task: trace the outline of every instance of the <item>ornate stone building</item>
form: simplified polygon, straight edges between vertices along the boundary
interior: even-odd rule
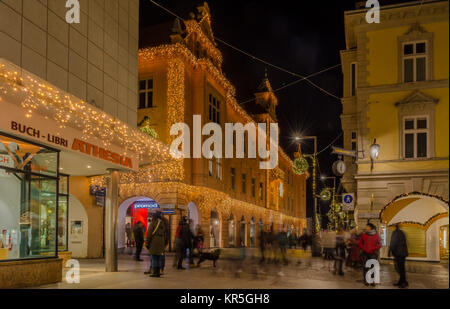
[[[305,178],[292,173],[292,161],[280,147],[277,151],[278,163],[275,169],[260,169],[260,158],[249,159],[249,131],[243,131],[242,135],[233,135],[233,149],[239,141],[244,143],[244,158],[237,158],[236,152],[233,158],[206,158],[202,156],[177,160],[146,169],[144,165],[139,172],[122,175],[120,192],[122,204],[119,209],[119,248],[124,244],[124,227],[132,215],[130,211],[136,201],[150,199],[156,201],[161,208],[172,214],[168,216],[171,223],[172,240],[181,215],[192,219],[192,228],[200,225],[205,235],[205,247],[234,247],[243,243],[247,246],[256,246],[260,228],[272,226],[276,232],[284,227],[291,233],[299,233],[306,227]],[[204,3],[189,20],[159,25],[144,30],[141,34],[141,48],[139,54],[139,92],[138,123],[142,129],[158,137],[164,143],[170,144],[178,136],[170,135],[170,129],[174,123],[186,123],[191,130],[191,150],[195,153],[196,143],[202,143],[208,138],[204,135],[196,141],[193,116],[201,117],[201,124],[214,123],[220,126],[225,133],[225,123],[255,124],[264,123],[269,129],[269,124],[277,122],[276,112],[277,100],[266,75],[255,94],[255,103],[244,110],[236,101],[234,88],[222,71],[222,55],[216,45],[211,26],[211,20],[208,5]],[[93,179],[93,184],[100,179]]]
[[[448,1],[418,1],[381,7],[379,23],[368,24],[365,19],[367,9],[345,12],[346,50],[341,51],[342,68],[344,76],[344,89],[342,121],[345,148],[357,151],[357,159],[346,158],[348,170],[341,182],[347,192],[357,192],[355,220],[361,227],[369,220],[377,225],[383,238],[382,256],[386,256],[390,232],[394,224],[400,223],[407,235],[411,258],[434,260],[448,257],[448,224],[449,112],[449,89],[448,85],[449,67]],[[380,146],[378,159],[371,160],[370,148],[374,143]]]

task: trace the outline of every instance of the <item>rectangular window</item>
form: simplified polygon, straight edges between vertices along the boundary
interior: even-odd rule
[[[404,158],[424,158],[428,157],[428,137],[429,133],[428,118],[418,116],[420,117],[409,117],[404,120],[404,131],[403,135],[404,143]]]
[[[246,194],[246,174],[242,174],[242,193],[245,194]]]
[[[411,42],[403,44],[403,82],[410,82],[423,81],[427,80],[427,67],[428,57],[427,42]]]
[[[208,112],[209,119],[212,123],[213,122],[220,124],[220,106],[221,102],[211,94],[209,94],[209,114]]]
[[[259,196],[260,200],[263,200],[263,184],[261,181],[259,184]]]
[[[351,144],[352,150],[358,152],[358,146],[357,148],[358,142],[357,137],[357,133],[356,131],[352,131],[351,134]],[[353,163],[356,162],[356,159],[358,156],[354,157],[352,157],[352,161]]]
[[[144,80],[140,80],[139,83],[139,109],[142,109],[149,108],[153,107],[153,79],[148,79]]]
[[[351,95],[354,96],[356,95],[356,84],[357,80],[356,73],[357,75],[356,67],[356,63],[352,63],[351,66]]]
[[[230,171],[231,189],[234,190],[235,190],[235,168],[231,168]]]
[[[256,195],[256,190],[255,185],[256,187],[256,182],[255,178],[252,178],[251,181],[251,191],[252,197],[255,197]]]

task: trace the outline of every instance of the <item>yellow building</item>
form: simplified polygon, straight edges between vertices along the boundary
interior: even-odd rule
[[[448,214],[449,128],[449,6],[447,1],[418,1],[402,4],[380,7],[380,23],[367,24],[365,17],[367,9],[345,12],[346,50],[341,51],[342,68],[344,76],[344,89],[342,122],[345,147],[358,151],[357,160],[345,159],[349,170],[343,179],[344,190],[357,193],[355,219],[361,228],[369,220],[377,225],[383,239],[382,257],[386,257],[390,231],[397,222],[407,235],[411,259],[438,260],[448,257]],[[375,142],[380,146],[378,159],[371,161],[370,147]]]
[[[124,247],[124,226],[130,219],[130,206],[138,200],[153,199],[163,208],[174,213],[170,215],[172,239],[180,217],[185,215],[192,219],[193,228],[200,224],[205,236],[205,247],[226,247],[239,246],[241,241],[248,246],[256,246],[260,228],[273,225],[276,232],[284,227],[292,233],[300,233],[306,226],[305,178],[292,173],[292,160],[279,148],[278,153],[278,166],[272,170],[259,168],[260,159],[248,159],[248,132],[244,134],[245,158],[207,159],[203,157],[180,160],[147,170],[143,169],[137,174],[122,175],[121,186],[121,205],[119,209],[119,247]],[[225,123],[254,123],[277,123],[276,112],[277,99],[272,90],[269,80],[265,77],[255,95],[255,103],[247,113],[236,101],[234,88],[222,72],[222,56],[216,45],[212,31],[209,7],[205,4],[198,8],[198,16],[184,22],[178,21],[145,29],[141,35],[141,45],[147,46],[139,51],[139,93],[138,122],[141,128],[155,132],[160,140],[169,145],[178,135],[170,135],[170,127],[176,123],[186,123],[191,131],[191,152],[195,146],[193,123],[193,115],[200,115],[202,125],[213,122],[219,124],[225,133]],[[239,139],[236,133],[233,142],[234,147]],[[207,139],[203,135],[201,143]]]

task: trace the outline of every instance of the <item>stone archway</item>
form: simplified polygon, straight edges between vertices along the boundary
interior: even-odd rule
[[[415,192],[396,197],[381,210],[380,215],[381,226],[380,231],[383,236],[383,248],[381,253],[382,257],[386,257],[390,240],[390,236],[397,223],[406,235],[408,246],[409,258],[430,261],[440,261],[440,237],[439,235],[440,227],[448,224],[448,202],[434,196]]]
[[[118,233],[117,237],[118,249],[122,249],[125,248],[126,244],[126,240],[125,229],[127,212],[130,206],[135,202],[139,200],[148,199],[150,199],[150,197],[144,196],[136,196],[125,199],[120,205],[118,211],[118,222],[117,220],[118,228]]]

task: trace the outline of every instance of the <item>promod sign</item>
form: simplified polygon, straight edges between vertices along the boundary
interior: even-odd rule
[[[134,209],[158,209],[160,208],[157,202],[155,201],[136,201],[134,204]]]

